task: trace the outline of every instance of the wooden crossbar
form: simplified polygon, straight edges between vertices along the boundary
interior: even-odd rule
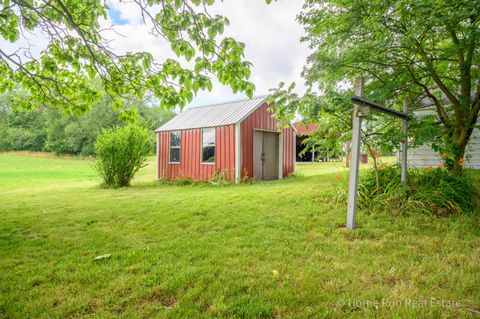
[[[390,108],[388,108],[374,102],[369,101],[363,98],[356,95],[355,95],[353,96],[352,97],[352,102],[357,105],[362,106],[367,106],[376,111],[405,120],[409,121],[411,117],[407,114]]]

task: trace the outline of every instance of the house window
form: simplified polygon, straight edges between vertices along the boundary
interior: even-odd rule
[[[170,132],[170,163],[180,163],[180,157],[181,137],[181,132],[177,131],[178,132]]]
[[[215,163],[215,128],[206,128],[202,130],[202,163]]]

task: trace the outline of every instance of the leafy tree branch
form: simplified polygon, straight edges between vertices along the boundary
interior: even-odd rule
[[[100,19],[106,19],[109,9],[105,0],[80,1],[70,0],[30,1],[24,0],[4,0],[0,5],[0,35],[15,47],[25,33],[40,32],[48,38],[48,47],[34,57],[30,49],[18,46],[13,53],[0,51],[0,92],[12,91],[19,83],[31,96],[20,103],[20,107],[31,108],[39,104],[83,112],[105,92],[115,101],[115,107],[121,107],[129,98],[139,98],[151,92],[165,108],[183,107],[200,90],[212,90],[211,76],[216,77],[222,84],[231,86],[234,91],[243,91],[251,97],[255,87],[249,80],[251,63],[244,60],[244,45],[231,38],[222,36],[225,26],[230,23],[225,17],[209,15],[207,8],[215,2],[208,0],[134,0],[141,13],[145,25],[149,27],[153,36],[169,43],[178,59],[157,60],[150,52],[128,52],[120,55],[111,46],[105,32],[115,31],[115,27],[102,28]],[[100,91],[90,85],[91,79],[99,76],[104,87]],[[189,68],[182,65],[182,60],[191,62]]]

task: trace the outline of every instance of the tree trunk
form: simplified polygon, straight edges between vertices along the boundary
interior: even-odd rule
[[[457,152],[454,157],[454,164],[450,169],[450,173],[456,176],[461,176],[463,173],[464,159],[466,146],[468,142],[464,137],[462,140],[455,143],[458,147]]]
[[[456,132],[451,138],[452,142],[455,146],[454,163],[452,167],[451,166],[449,170],[452,175],[459,176],[463,175],[463,169],[465,161],[465,153],[466,147],[469,141],[474,128],[474,126],[469,127],[459,128]]]
[[[450,171],[451,174],[457,176],[461,176],[463,173],[463,162],[462,164],[463,157],[457,156],[455,158],[455,162]]]

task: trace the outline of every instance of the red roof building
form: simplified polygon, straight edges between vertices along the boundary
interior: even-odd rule
[[[310,123],[308,124],[296,123],[292,125],[296,128],[296,161],[298,162],[311,161],[315,161],[316,153],[314,150],[304,152],[306,146],[302,143],[308,136],[312,134],[319,129],[319,124]]]
[[[320,125],[311,123],[306,125],[299,123],[295,123],[294,126],[295,127],[297,136],[304,136],[312,134],[314,132],[319,129],[319,126]]]

